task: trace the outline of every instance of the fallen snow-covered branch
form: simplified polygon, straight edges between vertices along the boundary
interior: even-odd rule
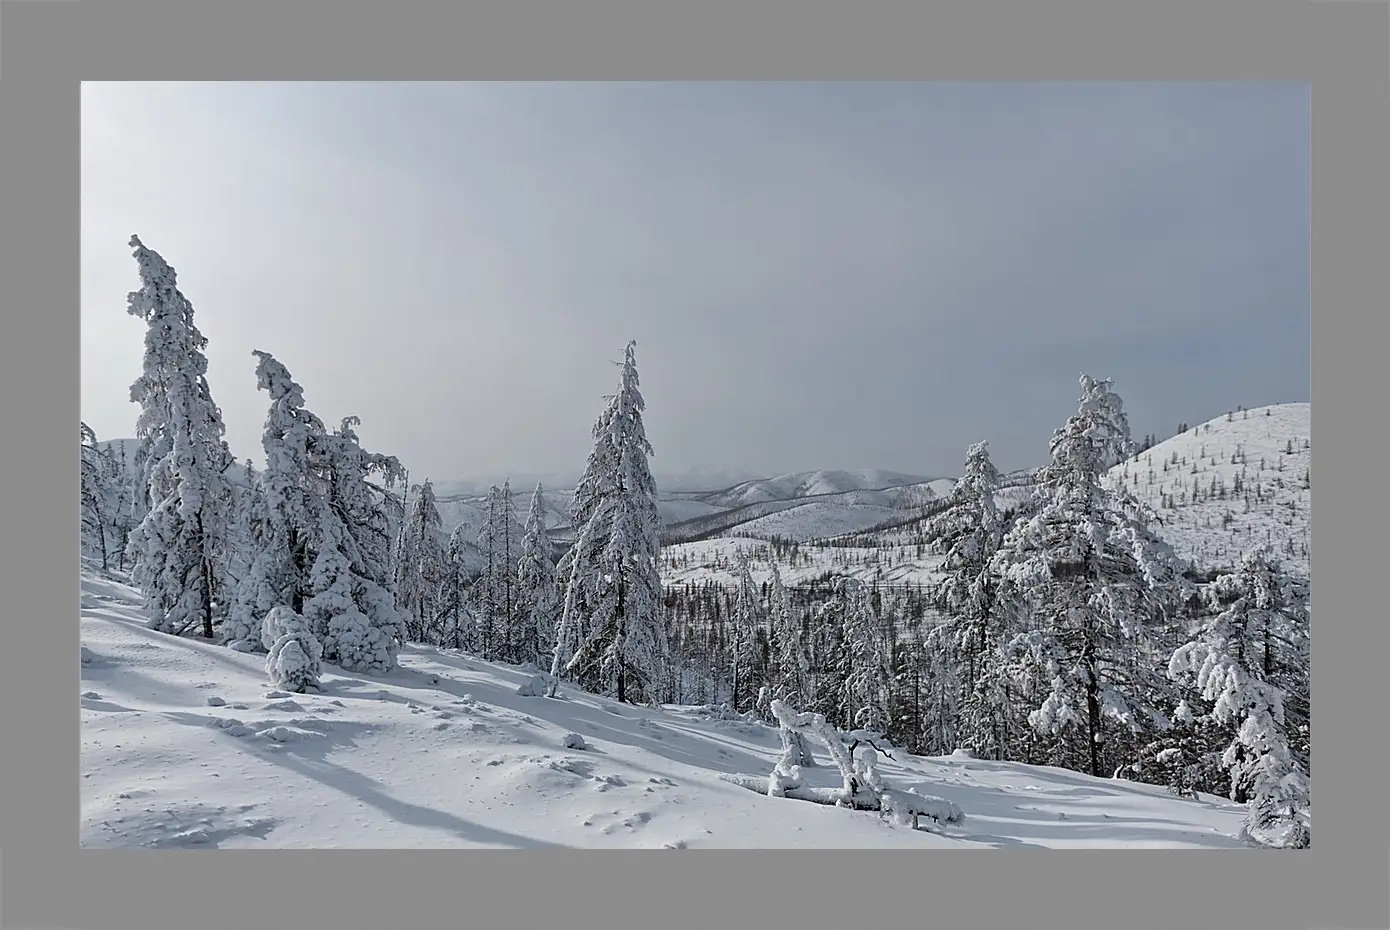
[[[847,749],[838,733],[821,714],[798,712],[781,701],[773,700],[768,708],[779,723],[784,751],[772,773],[768,777],[734,774],[721,775],[723,780],[772,797],[783,797],[862,810],[876,810],[889,815],[898,823],[917,827],[920,815],[942,823],[958,823],[964,818],[962,810],[950,801],[893,788],[884,783],[875,763],[875,751],[893,758],[870,740],[857,740]],[[814,737],[826,747],[842,776],[840,788],[807,786],[802,783],[801,761],[808,756],[805,737]],[[854,751],[863,744],[866,751],[856,756]]]

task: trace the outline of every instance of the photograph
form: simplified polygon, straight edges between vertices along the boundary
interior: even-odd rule
[[[80,846],[84,849],[1310,849],[1310,566],[1310,87],[1281,82],[83,82],[80,133]]]

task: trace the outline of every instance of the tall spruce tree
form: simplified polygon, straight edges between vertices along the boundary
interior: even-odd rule
[[[234,460],[226,446],[221,412],[213,401],[207,379],[206,339],[195,325],[193,307],[177,286],[175,269],[133,235],[130,241],[142,286],[128,295],[128,312],[147,323],[143,372],[131,388],[131,400],[141,405],[136,434],[141,443],[141,469],[144,517],[131,534],[128,547],[134,563],[132,577],[144,595],[146,612],[152,629],[177,635],[196,629],[210,639],[221,612],[225,574],[225,541],[232,495],[225,473]]]
[[[270,403],[261,438],[267,466],[256,480],[257,493],[252,497],[247,517],[248,567],[237,588],[235,600],[223,631],[222,642],[239,651],[260,652],[270,647],[262,641],[262,623],[275,606],[286,606],[297,615],[302,614],[309,587],[309,572],[315,558],[322,510],[329,482],[325,423],[304,407],[303,390],[284,365],[267,352],[255,351],[257,387],[269,395]]]
[[[408,638],[421,642],[435,641],[435,626],[439,611],[440,590],[445,569],[445,553],[440,539],[442,520],[431,481],[427,479],[418,487],[401,535],[402,545],[398,554],[396,570],[396,594],[399,606],[409,614]]]
[[[990,457],[987,443],[981,442],[968,447],[964,473],[951,491],[954,505],[933,526],[937,547],[945,556],[941,567],[946,575],[934,592],[936,604],[949,616],[944,629],[931,637],[936,648],[945,652],[942,670],[952,678],[954,712],[960,717],[955,728],[956,735],[979,753],[998,755],[997,692],[991,685],[998,675],[992,665],[998,661],[998,631],[995,616],[997,587],[992,562],[1004,538],[1005,523],[994,499],[1001,479]]]
[[[1053,436],[1050,461],[1041,474],[1035,512],[1009,530],[996,557],[1003,576],[1020,594],[1012,600],[1025,636],[1016,642],[1016,654],[1031,671],[1042,698],[1029,718],[1036,731],[1052,739],[1052,761],[1101,776],[1127,760],[1131,735],[1167,723],[1156,706],[1161,690],[1149,623],[1173,596],[1182,569],[1169,548],[1148,529],[1149,513],[1122,488],[1109,489],[1102,480],[1108,469],[1123,460],[1130,452],[1129,427],[1119,398],[1110,383],[1082,375],[1078,411]]]
[[[616,696],[621,702],[655,699],[669,653],[662,623],[657,493],[647,460],[653,453],[645,432],[634,341],[626,347],[618,388],[593,428],[594,446],[575,492],[574,522],[579,531],[577,541],[562,560],[559,573],[567,588],[555,656],[557,663],[573,642],[576,649],[563,668],[589,689]]]
[[[517,661],[539,664],[553,647],[558,601],[557,578],[552,553],[552,544],[546,531],[545,502],[542,485],[538,483],[532,496],[521,543],[517,579],[520,625],[517,647]]]
[[[329,476],[328,492],[319,513],[318,551],[309,576],[311,596],[305,601],[303,614],[323,643],[323,660],[355,672],[382,673],[393,669],[406,634],[407,614],[397,608],[392,587],[392,531],[390,515],[390,490],[405,474],[397,458],[367,451],[362,447],[354,428],[359,419],[349,416],[324,442]]]

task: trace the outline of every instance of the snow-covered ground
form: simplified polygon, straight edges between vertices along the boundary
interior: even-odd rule
[[[1112,470],[1110,475],[1154,508],[1163,524],[1155,529],[1184,557],[1203,567],[1230,567],[1251,547],[1268,543],[1289,569],[1308,576],[1310,531],[1311,489],[1304,483],[1311,461],[1311,406],[1307,402],[1263,407],[1222,415],[1161,443]],[[1233,492],[1238,478],[1245,484],[1243,493]],[[1249,510],[1245,502],[1246,492],[1252,497]],[[1193,498],[1195,484],[1200,494],[1196,503]]]
[[[297,848],[546,847],[627,848],[799,848],[1232,847],[1245,811],[1220,799],[1180,800],[1155,787],[1093,778],[1067,771],[959,758],[896,757],[879,765],[889,783],[955,802],[967,816],[962,823],[930,830],[891,825],[872,814],[759,795],[721,780],[721,773],[768,774],[778,751],[776,730],[687,708],[623,708],[567,688],[561,700],[518,695],[527,672],[429,648],[408,647],[398,671],[379,679],[326,670],[322,695],[288,695],[270,690],[260,657],[149,631],[137,616],[137,593],[123,584],[84,572],[82,583],[81,843],[85,847]],[[586,749],[564,748],[570,733],[582,735]],[[823,753],[819,776],[835,780]]]

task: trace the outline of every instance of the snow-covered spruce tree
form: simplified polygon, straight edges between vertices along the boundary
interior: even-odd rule
[[[730,629],[731,707],[737,714],[746,711],[754,705],[761,683],[762,664],[759,647],[758,634],[764,623],[757,586],[753,582],[746,554],[741,549],[736,556],[737,587],[730,607]]]
[[[1266,550],[1249,551],[1234,571],[1219,577],[1202,592],[1211,612],[1192,640],[1176,650],[1168,666],[1171,677],[1194,684],[1206,704],[1205,718],[1228,731],[1229,739],[1221,764],[1229,771],[1232,800],[1248,805],[1247,831],[1254,840],[1267,845],[1303,848],[1310,844],[1308,759],[1302,760],[1292,745],[1302,741],[1301,726],[1286,711],[1287,696],[1299,698],[1307,677],[1297,670],[1302,662],[1307,672],[1308,614],[1296,587]],[[1288,692],[1280,683],[1281,677],[1290,683]]]
[[[614,695],[620,702],[654,699],[668,653],[660,612],[659,519],[655,484],[647,462],[653,451],[645,435],[634,342],[627,345],[618,390],[609,400],[593,431],[595,443],[586,469],[576,487],[574,510],[579,539],[562,560],[559,573],[567,586],[556,658],[574,641],[578,646],[564,668],[588,690]]]
[[[844,664],[842,702],[842,713],[846,729],[864,729],[884,734],[890,726],[890,697],[892,682],[892,661],[881,628],[881,618],[872,601],[870,585],[852,579],[847,581],[848,608],[843,615],[841,660]]]
[[[254,556],[253,529],[256,519],[256,514],[264,510],[264,496],[259,487],[259,477],[248,459],[242,466],[242,477],[236,483],[234,499],[235,503],[234,516],[230,523],[227,536],[228,544],[228,561],[227,572],[228,588],[232,593],[232,602],[222,627],[222,636],[224,642],[231,621],[231,614],[235,611],[242,581],[249,573]]]
[[[483,652],[485,658],[512,661],[514,641],[520,638],[517,634],[517,559],[515,526],[517,519],[508,481],[501,487],[494,486],[489,489],[483,525],[477,537],[483,560],[483,574],[478,583]]]
[[[311,596],[305,601],[303,613],[322,642],[324,660],[353,672],[382,673],[394,669],[405,634],[408,615],[396,606],[391,577],[392,533],[387,492],[404,474],[399,462],[393,457],[364,451],[353,428],[360,422],[350,416],[328,437],[325,444],[330,480],[324,507],[319,508],[318,551],[309,576]],[[372,482],[373,475],[380,477],[381,485]]]
[[[1162,690],[1147,626],[1181,583],[1180,566],[1169,548],[1148,529],[1148,514],[1123,488],[1109,489],[1101,481],[1107,470],[1124,459],[1129,451],[1129,430],[1120,399],[1109,383],[1082,375],[1079,409],[1052,438],[1050,463],[1040,473],[1035,511],[1009,530],[995,559],[999,572],[1020,594],[1012,603],[1022,610],[1025,636],[1014,645],[1045,695],[1028,719],[1036,731],[1053,739],[1053,762],[1103,777],[1128,760],[1135,734],[1167,724],[1155,703]]]
[[[133,235],[130,241],[142,286],[128,296],[128,313],[147,322],[143,372],[131,388],[131,400],[141,405],[136,434],[141,442],[145,516],[129,536],[128,549],[133,561],[132,578],[144,594],[146,614],[153,630],[179,635],[195,628],[210,639],[221,611],[225,573],[225,538],[232,492],[224,472],[234,462],[225,442],[222,415],[212,398],[207,379],[206,339],[194,325],[192,305],[177,288],[175,269]]]
[[[439,644],[448,648],[470,652],[478,651],[477,624],[469,602],[469,574],[465,561],[466,543],[464,538],[465,528],[461,525],[451,533],[445,551],[439,598],[436,639]]]
[[[769,618],[774,646],[772,698],[781,700],[794,707],[811,706],[810,661],[803,640],[800,624],[794,613],[789,593],[782,579],[776,562],[771,564],[772,576],[769,589]]]
[[[538,483],[532,496],[521,543],[517,579],[520,624],[516,653],[518,662],[540,664],[554,646],[554,629],[557,618],[558,598],[557,580],[550,539],[546,532],[545,503],[542,485]]]
[[[266,666],[268,675],[276,688],[297,693],[316,691],[320,689],[322,646],[311,630],[309,621],[285,605],[278,605],[267,614],[263,622],[262,640],[267,652]]]
[[[988,444],[981,442],[968,447],[964,473],[952,490],[952,505],[931,527],[937,549],[945,554],[942,569],[946,576],[933,592],[935,602],[949,617],[940,635],[934,635],[935,645],[950,654],[949,666],[960,690],[954,700],[959,717],[954,728],[959,738],[979,753],[996,756],[994,716],[988,687],[977,693],[977,683],[994,676],[986,666],[998,657],[998,624],[993,622],[997,583],[991,565],[1003,539],[1006,526],[994,500],[1001,476],[989,457]]]
[[[396,571],[396,594],[398,606],[410,614],[407,637],[418,642],[431,641],[432,627],[439,610],[439,598],[445,567],[445,554],[440,539],[442,523],[431,481],[427,479],[415,489],[417,493],[409,511],[402,535],[403,544],[398,555]]]
[[[300,615],[309,586],[308,576],[315,557],[320,519],[329,484],[325,424],[304,406],[303,391],[285,366],[267,352],[255,351],[258,388],[269,395],[270,403],[261,438],[267,465],[255,482],[256,491],[250,499],[247,517],[248,563],[223,630],[222,642],[237,651],[254,652],[264,650],[261,633],[264,618],[276,606],[285,606]]]

